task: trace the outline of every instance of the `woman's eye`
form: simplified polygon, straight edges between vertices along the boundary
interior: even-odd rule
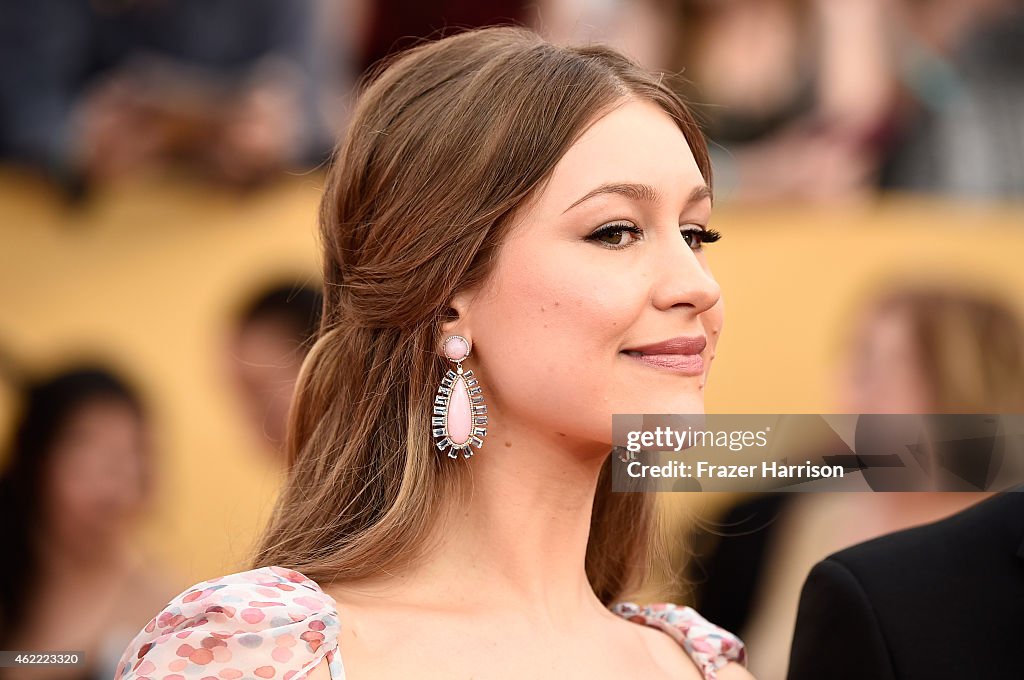
[[[643,231],[638,227],[629,223],[617,223],[602,227],[587,237],[587,240],[595,241],[606,247],[615,249],[628,247],[634,242],[642,239]]]
[[[697,225],[690,225],[689,228],[682,230],[681,232],[689,247],[694,250],[701,250],[703,243],[711,243],[719,240],[722,236],[719,232]]]

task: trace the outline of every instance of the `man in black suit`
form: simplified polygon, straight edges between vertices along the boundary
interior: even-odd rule
[[[1024,487],[1013,491],[1000,494],[939,522],[890,534],[835,553],[817,564],[811,571],[802,591],[787,680],[914,680],[1024,678]]]

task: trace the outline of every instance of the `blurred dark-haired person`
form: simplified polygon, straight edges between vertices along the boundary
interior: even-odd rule
[[[1019,652],[1024,633],[1024,494],[1019,486],[1015,491],[1000,494],[944,520],[877,538],[835,554],[813,567],[802,592],[789,669],[788,680],[862,680],[932,680],[974,678],[1024,678],[1024,656]]]
[[[647,3],[672,8],[679,30],[673,45],[677,67],[685,67],[688,95],[702,102],[701,113],[707,121],[718,185],[732,201],[828,201],[858,199],[873,193],[879,155],[893,100],[892,3],[882,0],[732,0],[723,3],[704,0],[676,0],[670,3]]]
[[[103,368],[81,367],[61,373],[29,387],[0,481],[0,538],[6,558],[0,561],[0,650],[32,652],[84,651],[86,666],[4,668],[1,677],[96,680],[112,678],[119,653],[153,608],[173,594],[172,580],[154,567],[132,539],[131,522],[141,514],[149,494],[150,449],[145,410],[139,396],[122,380]]]
[[[229,368],[232,383],[242,403],[250,428],[263,449],[282,456],[289,409],[296,381],[304,359],[318,330],[323,299],[320,289],[306,284],[281,283],[270,286],[248,301],[237,317],[229,342]]]

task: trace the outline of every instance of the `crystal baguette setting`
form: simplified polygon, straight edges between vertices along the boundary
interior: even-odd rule
[[[444,356],[456,364],[456,369],[447,371],[436,393],[431,421],[431,431],[438,449],[447,453],[450,458],[457,458],[460,451],[467,460],[474,453],[471,447],[482,448],[487,426],[487,410],[481,387],[471,370],[463,371],[462,363],[470,354],[470,343],[461,336],[449,336],[444,343]]]

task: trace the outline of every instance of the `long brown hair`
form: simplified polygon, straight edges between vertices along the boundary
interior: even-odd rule
[[[915,359],[927,383],[932,400],[931,411],[937,413],[1024,413],[1024,327],[1015,309],[1007,302],[992,294],[944,284],[919,282],[895,287],[877,300],[872,310],[876,314],[899,312],[909,324]]]
[[[428,432],[434,394],[446,368],[437,350],[453,293],[485,282],[516,213],[539,191],[561,157],[594,120],[630,98],[649,100],[661,106],[678,124],[707,183],[712,181],[706,143],[686,106],[662,79],[605,46],[559,47],[520,27],[494,27],[466,32],[412,48],[376,70],[362,88],[347,134],[334,155],[321,208],[325,301],[319,337],[303,365],[291,411],[287,447],[291,473],[251,566],[289,566],[322,583],[343,582],[394,572],[422,555],[448,501],[464,498],[467,465],[437,452]],[[607,460],[599,478],[585,563],[594,590],[606,605],[639,583],[647,563],[655,514],[652,495],[612,493]]]

